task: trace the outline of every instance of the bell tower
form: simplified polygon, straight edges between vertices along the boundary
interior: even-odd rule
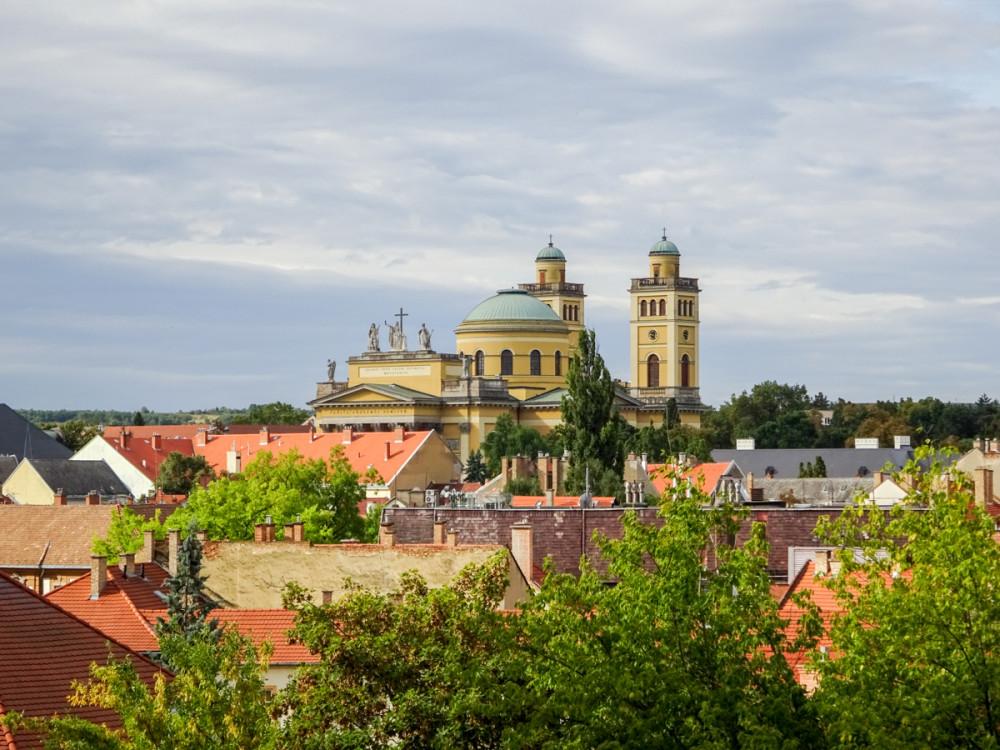
[[[699,394],[699,280],[680,276],[680,254],[675,244],[668,240],[664,229],[663,237],[653,245],[649,252],[649,276],[632,279],[630,290],[630,324],[631,394],[654,409],[661,411],[669,398],[676,399],[682,423],[700,426],[700,412],[704,409]]]
[[[584,285],[579,283],[567,283],[566,278],[566,258],[560,249],[554,246],[550,235],[547,247],[543,247],[536,257],[536,283],[526,284],[522,283],[519,287],[548,305],[565,323],[570,328],[570,347],[574,350],[579,333],[585,328],[584,307]]]

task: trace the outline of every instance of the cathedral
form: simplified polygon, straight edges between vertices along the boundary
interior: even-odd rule
[[[388,329],[387,350],[383,351],[379,325],[371,324],[366,352],[349,358],[347,382],[335,381],[333,362],[328,369],[328,381],[317,384],[317,397],[308,404],[315,409],[318,430],[333,431],[351,427],[359,431],[405,429],[438,431],[464,463],[491,430],[501,414],[510,414],[514,422],[545,433],[561,422],[561,405],[567,370],[585,321],[585,284],[566,281],[566,256],[550,242],[535,258],[535,281],[499,292],[475,306],[456,328],[455,353],[441,353],[431,349],[431,333],[421,325],[416,350],[407,346],[402,309]],[[630,383],[618,383],[615,407],[631,425],[639,427],[662,423],[667,399],[676,399],[682,424],[698,426],[703,408],[699,395],[699,289],[697,279],[680,276],[680,251],[665,235],[648,252],[649,275],[630,279]]]

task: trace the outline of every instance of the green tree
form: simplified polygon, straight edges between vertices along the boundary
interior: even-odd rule
[[[756,438],[758,448],[810,447],[816,439],[815,429],[807,414],[812,408],[805,385],[780,384],[775,381],[765,381],[738,396],[734,395],[706,420],[721,446],[732,448],[738,438]]]
[[[216,478],[215,471],[204,456],[198,455],[186,456],[177,451],[172,451],[160,465],[156,480],[156,487],[165,493],[172,494],[188,495],[194,487],[199,485],[203,477],[208,477],[211,481]]]
[[[465,477],[465,481],[483,483],[487,482],[490,478],[486,463],[484,461],[483,454],[478,450],[471,452],[466,466]]]
[[[293,585],[286,590],[285,605],[296,610],[294,638],[319,657],[319,663],[303,665],[275,703],[274,713],[288,716],[282,728],[282,746],[304,750],[351,748],[505,748],[504,738],[523,722],[531,704],[520,664],[513,657],[518,631],[509,625],[510,617],[497,610],[507,584],[508,559],[502,551],[481,566],[468,565],[450,585],[431,590],[415,572],[403,574],[398,591],[383,594],[356,587],[333,605],[314,605],[309,593]]]
[[[134,426],[144,426],[145,422],[142,411],[136,411],[132,422]]]
[[[232,417],[232,424],[298,425],[306,421],[311,415],[310,411],[296,408],[284,402],[272,402],[264,405],[250,404],[245,414],[239,414]]]
[[[492,478],[502,473],[502,458],[518,455],[535,457],[540,452],[548,452],[549,447],[545,438],[535,429],[515,424],[510,414],[506,413],[499,416],[493,429],[481,443],[481,449],[486,459],[487,473]]]
[[[57,433],[60,437],[62,443],[75,452],[79,450],[100,433],[98,426],[84,421],[80,419],[70,419],[57,426]]]
[[[102,538],[95,534],[92,539],[91,553],[106,556],[110,564],[116,564],[121,553],[135,553],[143,547],[145,530],[153,530],[155,538],[163,540],[166,531],[160,519],[161,510],[157,508],[153,518],[149,519],[135,513],[127,506],[122,506],[113,515],[107,536]]]
[[[353,470],[342,446],[335,446],[328,459],[305,459],[295,449],[275,456],[268,451],[259,452],[240,476],[220,478],[205,487],[195,487],[186,505],[175,512],[168,521],[171,526],[184,528],[193,516],[212,539],[248,540],[253,538],[255,524],[264,522],[268,515],[280,529],[300,516],[305,525],[305,535],[308,540],[319,543],[329,543],[361,536],[364,526],[358,508],[366,499],[366,484],[382,481],[374,470],[363,476]]]
[[[183,658],[185,651],[181,648],[181,657],[176,657],[175,652],[181,641],[164,636],[179,636],[186,642],[201,641],[216,643],[221,633],[218,627],[218,620],[207,618],[214,606],[206,594],[205,579],[201,576],[203,548],[198,536],[197,520],[193,517],[186,528],[187,535],[179,547],[177,559],[177,573],[168,580],[169,590],[166,605],[167,618],[157,618],[157,630],[161,640],[161,656],[166,664],[177,670],[176,658]]]
[[[841,555],[841,571],[823,580],[844,611],[833,619],[831,658],[817,658],[813,663],[821,678],[816,698],[834,746],[846,748],[1000,747],[1000,720],[995,697],[1000,694],[1000,585],[1000,548],[994,540],[994,520],[974,502],[972,483],[962,473],[945,475],[939,462],[922,472],[917,462],[934,455],[925,445],[901,473],[902,485],[913,485],[906,505],[897,505],[889,515],[849,505],[837,521],[824,524],[817,531],[828,543],[861,551],[855,555]]]
[[[536,711],[518,732],[528,747],[666,747],[691,748],[782,747],[816,748],[824,745],[816,718],[783,655],[787,649],[812,642],[814,630],[803,629],[800,643],[788,644],[771,594],[763,527],[757,523],[743,548],[729,546],[744,516],[731,507],[705,508],[706,496],[683,480],[665,496],[660,508],[661,526],[641,523],[632,512],[624,516],[624,536],[618,541],[594,535],[609,566],[606,578],[587,567],[578,579],[549,570],[539,595],[529,601],[519,622],[523,664],[536,695]],[[706,549],[717,559],[711,571],[704,564]]]

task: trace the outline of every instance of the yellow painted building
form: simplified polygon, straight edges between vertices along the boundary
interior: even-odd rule
[[[371,326],[368,351],[348,360],[348,381],[318,383],[317,398],[308,404],[315,409],[317,426],[326,432],[350,426],[360,430],[379,430],[403,426],[414,430],[437,429],[463,462],[474,452],[502,414],[510,414],[515,422],[546,433],[561,422],[561,404],[567,370],[580,332],[585,328],[584,284],[566,281],[566,257],[551,241],[536,257],[534,282],[503,290],[474,307],[456,329],[456,354],[433,352],[426,329],[420,329],[418,350],[408,351],[401,324],[389,326],[390,351],[382,351],[378,328]],[[650,276],[631,280],[631,332],[632,384],[620,384],[615,406],[635,427],[661,423],[667,398],[676,398],[683,423],[698,425],[703,408],[698,395],[698,353],[697,280],[680,278],[677,247],[664,238],[650,250]]]

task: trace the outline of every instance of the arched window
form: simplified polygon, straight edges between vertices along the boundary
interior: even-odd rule
[[[562,364],[561,365],[562,358],[561,351],[557,350],[554,355],[554,374],[557,376],[561,376]]]
[[[683,300],[678,300],[678,315],[682,317],[685,313],[684,312],[684,308],[685,304]]]
[[[660,360],[656,354],[650,354],[647,360],[647,387],[659,387],[659,366]]]
[[[560,282],[563,283],[565,282],[565,270],[563,269],[559,271],[560,275]]]
[[[540,270],[539,273],[539,283],[541,284],[545,284],[546,280],[546,274],[545,270]]]
[[[474,373],[476,377],[485,376],[485,356],[483,350],[479,350],[475,353],[474,368]]]
[[[504,349],[500,355],[500,363],[501,367],[500,372],[501,376],[509,376],[513,375],[513,355],[510,350]]]
[[[573,320],[578,322],[579,318],[579,307],[580,306],[576,305],[573,308]]]
[[[681,387],[690,387],[690,360],[687,354],[682,356],[680,365],[681,367]]]
[[[666,316],[666,304],[664,299],[659,300],[659,316]]]
[[[541,353],[537,350],[533,350],[530,354],[530,375],[535,376],[541,376]]]
[[[642,300],[640,304],[640,316],[645,318],[648,314],[648,309],[646,300]]]
[[[562,309],[562,318],[563,320],[567,320],[567,305],[563,304]]]

